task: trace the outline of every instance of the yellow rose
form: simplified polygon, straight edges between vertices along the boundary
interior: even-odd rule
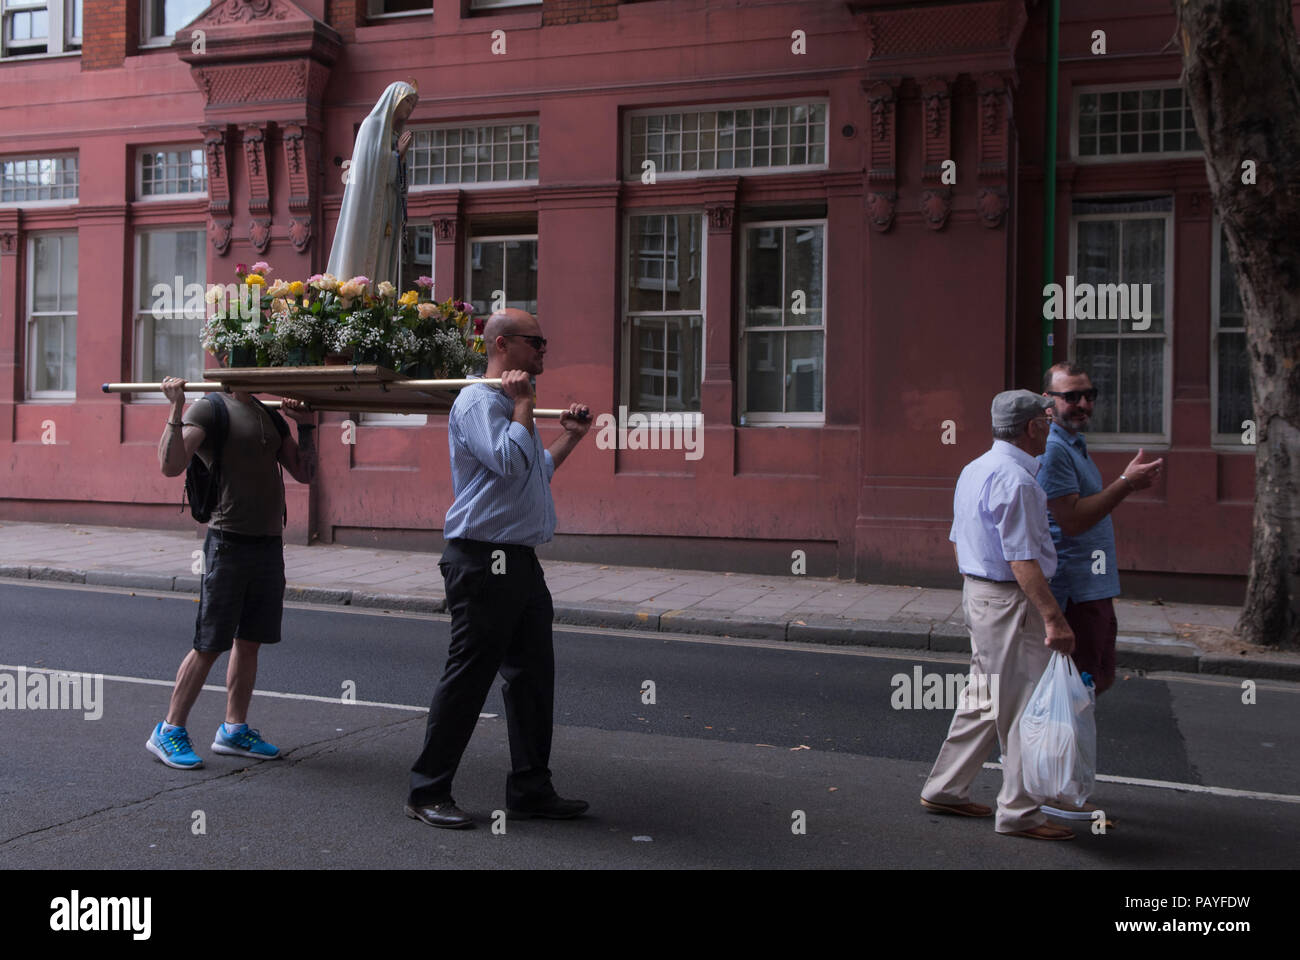
[[[305,289],[305,284],[301,281],[294,281],[289,284],[289,293],[293,296],[298,296],[302,295]]]
[[[418,292],[415,290],[410,290],[403,294],[399,299],[399,304],[405,307],[414,306],[418,301]]]
[[[261,275],[253,273],[245,276],[245,283],[251,285],[265,285],[265,279]]]

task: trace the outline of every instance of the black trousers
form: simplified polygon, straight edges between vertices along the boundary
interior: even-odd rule
[[[449,541],[439,565],[444,578],[448,610],[451,616],[451,639],[445,671],[435,690],[428,716],[424,746],[411,771],[408,803],[414,806],[439,802],[450,798],[452,781],[471,737],[494,677],[501,672],[512,767],[506,783],[506,807],[522,809],[555,796],[548,765],[552,739],[554,686],[552,631],[553,603],[535,552],[529,547],[456,539]]]

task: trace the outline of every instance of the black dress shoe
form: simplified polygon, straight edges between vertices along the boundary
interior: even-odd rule
[[[509,819],[522,820],[536,817],[548,819],[571,819],[580,816],[588,810],[589,805],[586,801],[565,799],[555,795],[549,799],[538,804],[533,804],[523,808],[508,808],[507,815]]]
[[[470,816],[456,806],[454,800],[449,799],[435,804],[417,806],[405,805],[405,812],[407,817],[420,820],[432,826],[454,829],[474,828],[474,823]]]

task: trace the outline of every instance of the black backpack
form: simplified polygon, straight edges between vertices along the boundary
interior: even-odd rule
[[[204,395],[213,408],[214,428],[212,439],[213,461],[210,469],[196,453],[187,468],[182,506],[183,511],[187,499],[193,519],[201,523],[208,523],[220,498],[220,486],[222,451],[229,434],[229,415],[223,395],[217,392],[211,392]],[[254,400],[270,417],[282,440],[289,432],[288,424],[281,415],[268,409],[255,396]]]

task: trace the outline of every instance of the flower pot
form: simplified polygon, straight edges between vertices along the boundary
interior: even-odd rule
[[[434,364],[426,360],[403,364],[401,371],[404,375],[413,379],[436,379],[436,369]]]
[[[358,348],[355,352],[355,363],[360,364],[374,364],[381,367],[391,368],[394,362],[388,348],[383,346],[367,347]]]
[[[256,365],[256,357],[254,349],[250,347],[234,347],[230,349],[229,358],[229,367],[233,368],[246,367],[251,367]]]

